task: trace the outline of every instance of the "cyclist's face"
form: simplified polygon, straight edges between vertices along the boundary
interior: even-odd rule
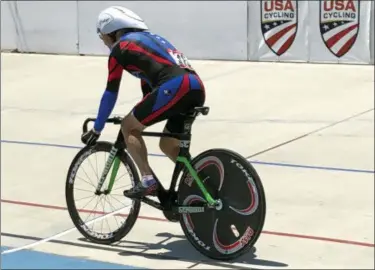
[[[100,38],[106,46],[110,49],[111,49],[114,43],[112,39],[108,35],[99,33],[99,36]]]

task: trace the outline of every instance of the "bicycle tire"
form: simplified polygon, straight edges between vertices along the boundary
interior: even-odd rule
[[[226,197],[225,191],[221,189],[225,187],[225,178],[232,178],[226,181],[231,181],[228,187],[233,190],[233,181],[239,177],[234,178],[229,175],[239,176],[243,174],[245,180],[249,190],[251,191],[251,202],[250,207],[253,206],[253,213],[249,210],[238,215],[246,218],[249,224],[247,230],[242,229],[243,234],[238,236],[236,241],[225,246],[220,243],[218,234],[220,223],[218,216],[224,217],[224,212],[228,215],[233,216],[238,214],[228,204],[226,199],[223,200],[223,212],[215,210],[211,212],[188,214],[181,214],[180,220],[180,224],[185,235],[194,248],[202,254],[212,259],[225,261],[232,260],[241,256],[250,251],[257,241],[262,231],[264,225],[266,213],[266,200],[263,186],[260,178],[258,174],[251,164],[242,156],[235,152],[227,149],[210,149],[200,154],[192,160],[192,165],[197,171],[203,181],[208,172],[215,176],[213,170],[203,172],[209,165],[216,164],[222,171],[217,170],[219,174],[220,182],[216,188],[210,179],[210,175],[206,184],[204,185],[214,199],[222,199]],[[178,204],[188,206],[193,201],[205,201],[202,193],[190,175],[186,171],[180,179],[178,193]],[[213,232],[208,232],[207,227],[209,222],[214,222],[214,227],[210,229]],[[232,223],[229,219],[222,219],[223,223]],[[224,247],[233,247],[231,250],[225,250]],[[241,189],[239,193],[244,196]],[[233,235],[231,239],[236,239]],[[220,228],[224,229],[225,225]],[[238,168],[235,172],[234,168]]]
[[[126,219],[122,226],[116,230],[110,233],[105,238],[93,235],[86,231],[84,222],[82,220],[76,207],[74,199],[74,189],[75,177],[79,167],[85,159],[95,152],[107,152],[109,153],[113,145],[112,143],[102,141],[97,143],[93,146],[85,146],[78,152],[72,161],[68,171],[65,190],[65,194],[68,211],[73,223],[79,232],[87,239],[95,243],[100,244],[108,245],[113,243],[119,241],[127,235],[133,227],[138,217],[141,204],[140,200],[133,200],[132,204],[130,207],[130,211],[126,218]],[[121,162],[120,164],[124,165],[129,173],[133,185],[137,184],[140,181],[138,173],[133,161],[125,151],[119,151],[117,154]]]

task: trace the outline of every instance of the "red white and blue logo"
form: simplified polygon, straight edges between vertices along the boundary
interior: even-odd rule
[[[358,35],[360,23],[359,19],[360,15],[360,5],[359,0],[320,0],[320,32],[325,45],[336,57],[342,57],[350,50],[355,43]]]
[[[297,33],[298,23],[298,1],[288,0],[261,0],[261,28],[264,40],[267,45],[276,55],[281,56],[290,48],[294,41]]]

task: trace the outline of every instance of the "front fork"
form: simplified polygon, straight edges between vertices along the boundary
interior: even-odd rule
[[[107,159],[105,167],[103,171],[97,187],[95,193],[97,195],[99,195],[103,193],[105,194],[109,194],[112,190],[119,167],[120,163],[120,159],[117,155],[118,149],[114,146],[113,146],[110,151],[108,159]],[[112,166],[112,171],[110,176],[110,180],[107,189],[102,192],[101,190],[104,183],[111,168]]]
[[[120,148],[121,149],[125,149],[126,147],[123,135],[121,130],[120,128],[116,141],[110,151],[108,159],[107,159],[105,167],[103,171],[97,187],[95,193],[97,195],[104,194],[108,194],[111,192],[116,178],[120,163],[120,159],[117,154]],[[103,191],[101,191],[103,185],[111,168],[112,166],[112,170],[109,183],[107,189]]]

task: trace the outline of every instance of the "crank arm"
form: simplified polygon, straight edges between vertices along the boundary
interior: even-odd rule
[[[164,208],[160,203],[146,197],[142,197],[144,198],[139,199],[143,202],[149,205],[162,211],[164,210]]]

